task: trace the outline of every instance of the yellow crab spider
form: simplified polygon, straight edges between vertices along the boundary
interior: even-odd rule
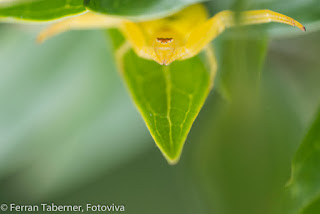
[[[98,14],[91,12],[61,20],[39,34],[38,41],[40,42],[54,35],[68,30],[77,29],[104,28],[118,28],[127,39],[137,55],[146,59],[153,60],[162,65],[168,65],[176,60],[182,60],[190,58],[196,55],[200,52],[213,40],[227,28],[237,25],[247,25],[274,22],[277,22],[295,26],[304,31],[306,30],[302,24],[295,20],[287,16],[268,10],[257,10],[247,11],[239,13],[239,20],[234,20],[235,13],[231,11],[223,11],[218,13],[209,20],[208,14],[204,6],[200,4],[196,4],[188,7],[177,13],[168,17],[155,20],[140,22],[133,22],[123,18],[106,15]]]

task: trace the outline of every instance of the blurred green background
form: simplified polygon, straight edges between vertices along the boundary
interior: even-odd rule
[[[148,132],[142,119],[134,107],[116,70],[110,40],[104,31],[89,31],[69,32],[50,40],[42,45],[36,45],[35,39],[42,26],[0,24],[0,202],[22,204],[39,204],[43,202],[53,202],[59,204],[124,204],[127,213],[184,214],[287,213],[283,201],[284,187],[290,177],[291,159],[313,121],[320,105],[320,32],[316,32],[319,26],[312,22],[311,32],[303,34],[294,28],[287,27],[279,28],[268,25],[229,30],[213,42],[219,64],[216,86],[208,98],[188,137],[180,162],[171,167],[162,156]],[[207,3],[212,13],[229,8],[253,8],[249,4],[219,1]],[[311,11],[300,11],[295,18],[308,21]],[[291,9],[282,2],[284,9],[277,12],[285,12]],[[307,14],[300,18],[298,14]],[[309,213],[320,213],[316,210]]]

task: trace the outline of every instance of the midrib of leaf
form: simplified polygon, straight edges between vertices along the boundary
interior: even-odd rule
[[[162,66],[162,69],[166,85],[167,103],[167,119],[170,127],[169,128],[170,146],[172,151],[173,144],[172,131],[172,123],[170,115],[171,111],[171,95],[172,89],[171,76],[170,71],[168,66]]]

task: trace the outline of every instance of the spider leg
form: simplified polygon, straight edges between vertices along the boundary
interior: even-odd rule
[[[207,46],[208,42],[209,43],[219,35],[227,28],[232,27],[236,25],[249,25],[274,22],[282,23],[297,27],[303,31],[306,31],[305,27],[297,21],[287,16],[268,10],[254,10],[252,11],[247,11],[239,13],[239,20],[234,20],[235,12],[229,11],[224,11],[220,12],[210,19],[204,23],[197,27],[191,32],[189,37],[185,46],[185,54],[179,59],[184,59],[192,57],[196,55]]]
[[[105,15],[96,14],[91,12],[88,12],[84,14],[66,18],[53,24],[41,32],[40,33],[37,38],[37,42],[41,43],[42,42],[54,36],[69,30],[91,29],[106,28],[110,28],[119,26],[123,21],[123,19],[113,17]]]
[[[146,45],[145,37],[138,25],[136,23],[128,21],[127,20],[106,15],[102,15],[90,12],[84,13],[86,14],[71,17],[61,20],[45,29],[39,34],[37,38],[37,42],[41,43],[46,40],[54,36],[69,30],[93,29],[106,28],[118,28],[124,35],[128,39],[134,50],[139,56],[148,59],[153,59],[154,52],[151,48]]]
[[[124,21],[121,26],[120,30],[131,45],[137,55],[143,58],[148,59],[154,59],[155,57],[155,53],[153,48],[147,45],[147,42],[144,34],[138,24],[135,23],[130,21]]]

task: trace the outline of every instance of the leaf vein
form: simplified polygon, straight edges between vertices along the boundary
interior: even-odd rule
[[[169,125],[169,135],[171,148],[173,145],[172,128],[172,123],[170,115],[171,111],[171,102],[172,96],[171,98],[172,87],[170,71],[168,66],[163,66],[163,72],[166,85],[167,103],[167,118]]]

